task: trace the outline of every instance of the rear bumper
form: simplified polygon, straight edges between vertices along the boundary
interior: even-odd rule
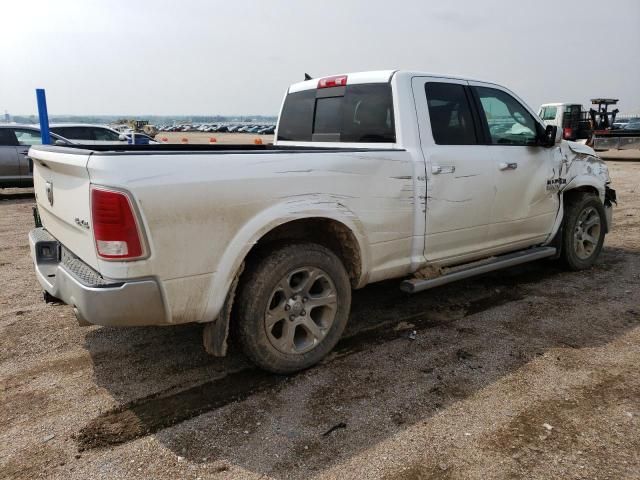
[[[165,307],[160,287],[154,278],[123,281],[105,279],[78,258],[72,254],[43,228],[34,228],[29,234],[29,244],[37,278],[43,289],[61,301],[74,307],[74,311],[80,323],[88,323],[106,326],[131,326],[162,325],[167,323]]]

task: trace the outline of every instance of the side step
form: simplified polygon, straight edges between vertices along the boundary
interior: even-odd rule
[[[550,257],[556,254],[556,247],[537,247],[500,256],[495,257],[488,261],[475,262],[465,265],[455,267],[452,272],[430,279],[420,279],[416,278],[403,281],[400,286],[401,290],[408,293],[414,293],[429,289],[459,280],[489,272],[521,264],[540,259]]]

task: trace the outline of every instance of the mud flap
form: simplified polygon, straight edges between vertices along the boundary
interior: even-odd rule
[[[228,338],[230,323],[230,318],[236,291],[239,280],[244,268],[244,262],[240,267],[232,283],[218,318],[213,322],[206,324],[203,330],[203,344],[206,352],[211,355],[219,357],[226,356],[228,345]]]

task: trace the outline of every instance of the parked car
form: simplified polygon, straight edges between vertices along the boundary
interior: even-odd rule
[[[640,119],[632,119],[624,125],[623,130],[640,130]]]
[[[128,143],[127,134],[119,132],[111,128],[102,125],[88,124],[73,124],[62,123],[58,124],[51,124],[49,129],[53,132],[76,143],[81,143],[87,145],[111,145],[124,144]]]
[[[556,138],[557,126],[546,126],[516,94],[497,84],[418,72],[378,71],[335,76],[297,83],[288,88],[279,119],[275,145],[205,146],[195,153],[190,145],[155,145],[142,152],[126,147],[82,149],[41,146],[31,147],[37,203],[43,225],[28,235],[37,278],[47,294],[72,305],[80,322],[114,326],[173,325],[191,322],[204,322],[204,341],[207,351],[224,356],[229,331],[254,363],[275,373],[290,373],[313,365],[329,353],[343,332],[349,316],[352,288],[396,278],[404,291],[415,292],[501,268],[544,258],[560,258],[570,270],[590,268],[599,256],[606,233],[610,231],[615,192],[611,189],[607,167],[588,146]]]
[[[612,124],[612,128],[615,129],[622,129],[626,127],[629,123],[636,123],[640,122],[640,117],[629,117],[625,118],[616,118],[615,122]]]
[[[29,187],[33,186],[32,168],[32,162],[28,155],[29,146],[41,144],[41,134],[40,129],[29,125],[25,125],[9,124],[10,125],[0,125],[0,188],[19,187]],[[58,142],[59,145],[67,145],[72,143],[70,141],[55,134],[51,134],[52,140]]]
[[[132,133],[126,135],[126,139],[129,144],[133,143],[139,145],[144,145],[155,144],[159,143],[153,138],[148,135],[141,133]]]

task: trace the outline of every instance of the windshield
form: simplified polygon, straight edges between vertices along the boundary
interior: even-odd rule
[[[542,107],[541,107],[539,115],[542,120],[554,120],[556,117],[557,111],[557,107],[553,106],[544,106]]]

